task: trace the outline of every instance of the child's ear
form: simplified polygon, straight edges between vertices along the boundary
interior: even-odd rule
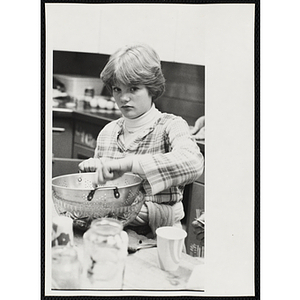
[[[151,98],[152,102],[152,103],[156,100],[153,100],[153,99],[155,95],[152,93],[151,92],[147,87],[147,89],[148,93]]]

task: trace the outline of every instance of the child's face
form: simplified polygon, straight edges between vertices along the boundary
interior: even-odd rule
[[[149,94],[147,88],[143,85],[136,85],[128,86],[121,84],[116,85],[112,86],[113,93],[113,97],[114,97],[119,108],[124,117],[131,119],[135,119],[145,113],[151,108],[152,102],[152,98]]]

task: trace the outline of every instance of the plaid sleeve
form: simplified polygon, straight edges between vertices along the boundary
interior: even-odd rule
[[[178,117],[172,119],[167,123],[164,136],[165,142],[169,147],[169,153],[159,153],[151,155],[140,156],[139,161],[140,165],[144,172],[151,190],[145,191],[154,195],[173,186],[185,185],[194,181],[202,174],[204,165],[204,159],[197,144],[195,142],[191,137],[188,125],[182,118]]]

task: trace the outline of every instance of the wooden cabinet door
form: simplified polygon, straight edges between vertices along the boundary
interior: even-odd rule
[[[70,158],[72,157],[73,147],[73,120],[70,118],[54,118],[52,131],[53,137],[52,149],[54,157],[63,158]]]
[[[74,158],[79,159],[87,159],[93,157],[94,157],[94,149],[77,144],[74,144],[73,155]]]
[[[52,163],[52,177],[60,176],[62,175],[73,174],[78,173],[79,170],[78,166],[81,161],[82,163],[82,159],[64,158],[53,158]]]
[[[191,223],[196,219],[197,215],[197,210],[202,210],[203,212],[205,207],[204,199],[205,191],[204,184],[197,182],[192,184],[189,196],[189,204],[187,214],[187,224],[186,231],[187,229],[186,247],[187,253],[192,256],[204,257],[204,233],[197,237],[195,233],[194,234],[194,229]]]

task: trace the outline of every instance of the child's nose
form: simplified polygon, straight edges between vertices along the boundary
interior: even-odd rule
[[[125,93],[121,95],[120,100],[123,102],[128,102],[130,99],[129,95],[126,93]]]

